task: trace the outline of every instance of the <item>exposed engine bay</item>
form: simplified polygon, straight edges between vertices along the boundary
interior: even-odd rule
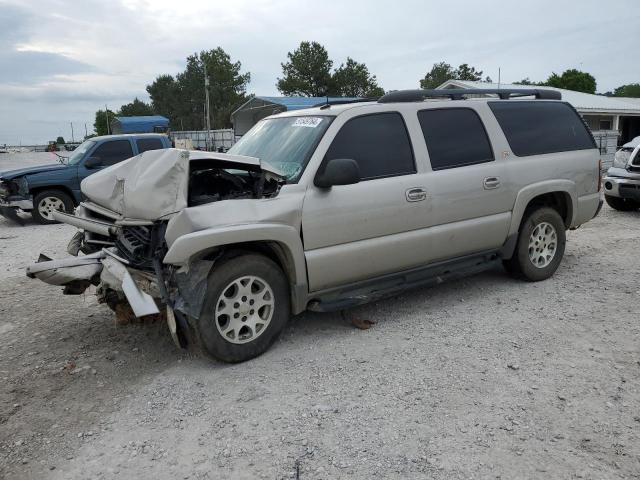
[[[188,206],[196,206],[227,199],[272,197],[277,193],[280,183],[272,178],[267,179],[262,172],[258,173],[247,171],[229,170],[204,164],[193,165],[189,176],[188,199]]]

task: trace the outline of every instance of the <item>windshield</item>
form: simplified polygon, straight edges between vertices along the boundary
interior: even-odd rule
[[[319,116],[302,116],[300,117],[286,117],[267,119],[260,121],[235,144],[228,152],[230,154],[250,156],[260,159],[261,163],[268,164],[284,174],[288,181],[295,182],[299,178],[314,150],[330,123],[333,117]]]
[[[72,154],[69,158],[68,163],[70,165],[74,165],[78,163],[82,159],[86,153],[96,142],[88,140],[81,144],[74,150]]]

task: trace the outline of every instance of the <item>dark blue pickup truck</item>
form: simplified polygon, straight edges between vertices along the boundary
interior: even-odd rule
[[[148,150],[171,148],[171,143],[168,137],[162,134],[125,134],[94,137],[85,141],[74,150],[69,158],[60,164],[52,164],[0,172],[0,214],[18,221],[17,210],[30,211],[36,222],[43,224],[55,223],[52,214],[52,210],[72,211],[81,201],[80,183],[83,179],[105,167],[118,163]]]

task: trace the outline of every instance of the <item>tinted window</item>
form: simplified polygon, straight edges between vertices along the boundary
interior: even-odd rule
[[[411,145],[404,122],[400,114],[396,113],[383,113],[358,117],[350,120],[343,126],[334,139],[326,155],[327,160],[339,158],[353,159],[358,163],[362,180],[414,173],[416,170]]]
[[[100,158],[104,166],[112,165],[129,158],[133,156],[131,145],[129,140],[116,140],[112,141],[108,141],[99,145],[95,151],[90,156]]]
[[[418,112],[418,117],[426,143],[433,171],[493,161],[494,159],[493,152],[486,132],[481,120],[476,112],[470,109],[453,109],[426,110]]]
[[[594,140],[581,118],[573,108],[564,102],[518,101],[507,101],[503,102],[488,102],[505,135],[513,152],[516,156],[525,156],[549,153],[596,148]]]
[[[142,153],[146,151],[152,150],[163,149],[163,144],[159,138],[146,138],[142,139],[139,139],[136,141],[139,153]]]

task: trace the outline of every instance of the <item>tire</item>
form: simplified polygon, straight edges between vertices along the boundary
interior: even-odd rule
[[[45,190],[36,194],[33,201],[34,207],[31,213],[34,220],[40,224],[52,224],[59,223],[51,218],[51,212],[55,209],[70,213],[74,210],[74,203],[71,197],[63,191],[57,190]]]
[[[517,246],[511,259],[503,261],[507,271],[517,278],[529,281],[540,281],[551,277],[557,269],[562,260],[566,243],[565,226],[561,217],[557,211],[548,207],[540,207],[526,213],[520,228]]]
[[[640,206],[640,202],[635,201],[635,200],[605,195],[605,199],[608,205],[614,209],[620,211],[630,211],[637,210]]]
[[[266,351],[278,337],[290,317],[290,299],[288,282],[282,270],[271,260],[258,254],[248,253],[221,260],[218,266],[214,267],[209,275],[207,290],[200,318],[192,322],[196,325],[195,333],[200,349],[210,356],[218,360],[231,363],[242,362],[258,356]],[[252,307],[257,306],[260,302],[264,304],[257,309]]]

